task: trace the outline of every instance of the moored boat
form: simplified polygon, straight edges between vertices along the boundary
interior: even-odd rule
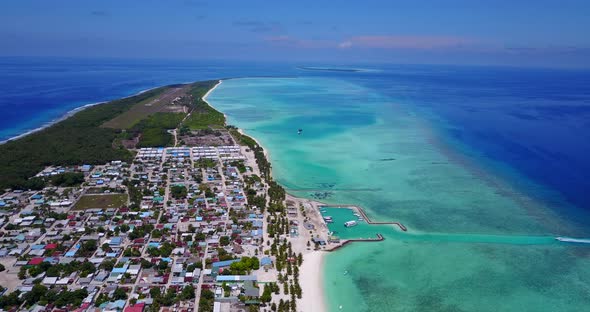
[[[349,221],[348,221],[344,223],[344,226],[347,227],[352,227],[357,225],[357,222],[353,220]]]

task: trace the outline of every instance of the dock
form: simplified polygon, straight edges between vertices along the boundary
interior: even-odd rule
[[[400,228],[403,232],[407,232],[407,228],[402,223],[398,222],[376,222],[371,220],[361,207],[354,205],[337,205],[333,206],[327,205],[322,205],[324,206],[319,206],[320,210],[322,208],[328,207],[333,208],[339,208],[352,209],[359,213],[365,220],[368,224],[383,225],[394,225]]]
[[[344,240],[338,244],[329,249],[325,249],[325,251],[330,252],[336,251],[337,250],[345,246],[350,243],[355,242],[377,242],[382,241],[385,239],[384,238],[381,234],[377,234],[377,238],[370,238],[354,239],[350,239]]]

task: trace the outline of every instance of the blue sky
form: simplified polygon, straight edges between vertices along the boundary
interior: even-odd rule
[[[348,1],[314,0],[283,1],[237,0],[233,1],[163,0],[121,1],[5,0],[0,3],[0,56],[52,56],[193,59],[270,60],[280,61],[358,63],[363,62],[416,63],[489,64],[561,67],[590,67],[590,1],[502,1],[452,0],[412,1],[376,0]]]

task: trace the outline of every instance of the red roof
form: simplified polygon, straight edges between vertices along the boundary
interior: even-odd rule
[[[124,312],[142,312],[144,308],[145,304],[144,303],[140,303],[132,306],[126,307],[124,310]]]
[[[33,258],[27,263],[30,265],[38,265],[42,263],[44,259],[45,258]]]
[[[43,248],[48,249],[53,249],[57,248],[58,245],[54,243],[50,244],[48,244]]]

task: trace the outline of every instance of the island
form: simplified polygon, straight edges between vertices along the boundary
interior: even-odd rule
[[[121,311],[245,311],[324,311],[321,276],[322,251],[337,249],[347,243],[332,236],[320,212],[322,203],[290,196],[272,177],[271,166],[264,147],[236,127],[226,124],[226,117],[206,102],[207,95],[222,81],[213,80],[160,87],[126,98],[88,107],[48,127],[0,145],[0,279],[0,310],[47,309]]]

